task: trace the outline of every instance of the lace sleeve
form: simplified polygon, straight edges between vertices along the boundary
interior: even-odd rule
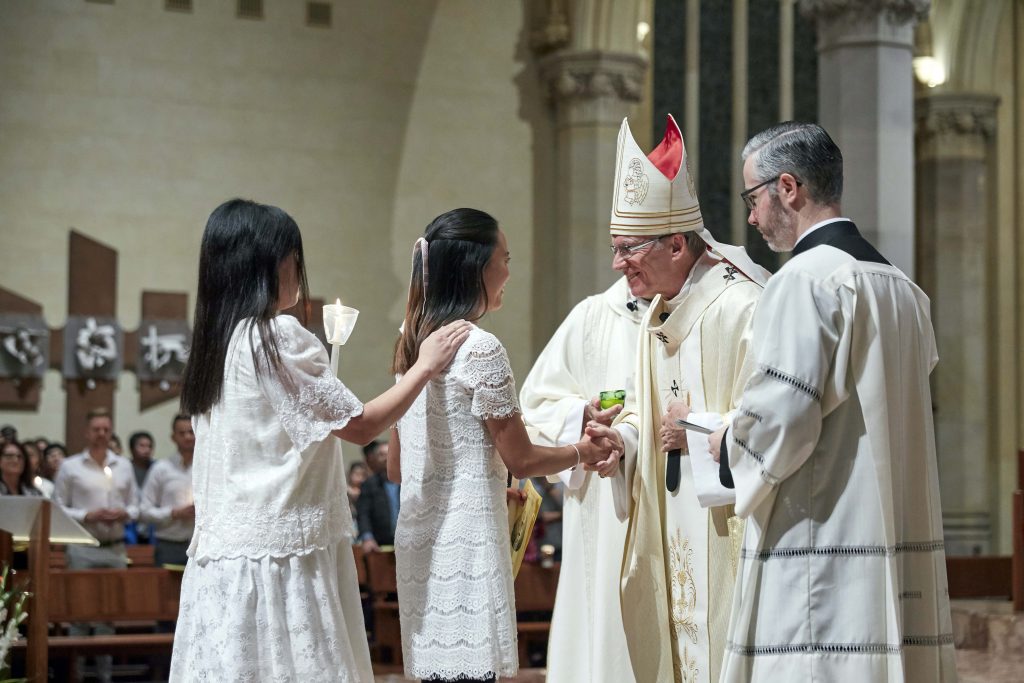
[[[506,418],[521,412],[514,379],[506,350],[493,335],[487,334],[476,340],[469,340],[467,344],[472,343],[463,365],[464,380],[472,392],[471,413],[479,419],[496,418]]]
[[[268,399],[272,403],[284,429],[298,451],[303,451],[311,444],[323,440],[334,430],[343,428],[354,417],[362,414],[363,404],[331,371],[328,356],[321,342],[290,316],[279,316],[276,320],[277,339],[282,365],[280,374],[272,372],[261,378],[261,384]]]

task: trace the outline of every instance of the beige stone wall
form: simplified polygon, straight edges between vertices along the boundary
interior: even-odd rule
[[[980,3],[969,0],[932,0],[931,19],[934,54],[946,68],[948,81],[935,90],[941,92],[993,94],[1000,99],[995,114],[994,151],[988,159],[992,183],[975,189],[976,194],[987,194],[988,211],[993,217],[980,241],[956,247],[965,253],[984,241],[983,268],[974,282],[964,282],[964,287],[984,287],[986,329],[965,328],[962,339],[971,339],[974,347],[966,343],[946,354],[940,346],[940,358],[983,356],[987,369],[983,388],[965,386],[961,393],[964,415],[978,410],[966,398],[974,391],[984,391],[985,410],[980,414],[984,427],[972,430],[967,441],[978,446],[962,449],[962,464],[966,469],[988,467],[986,512],[991,516],[994,553],[1012,553],[1012,495],[1018,480],[1017,452],[1024,449],[1024,355],[1021,342],[1024,337],[1024,155],[1024,74],[1021,70],[1024,8],[1019,0],[992,0]],[[958,511],[957,501],[944,493],[943,510]]]
[[[996,35],[995,65],[989,74],[1001,102],[997,114],[996,193],[996,224],[993,228],[995,248],[991,256],[995,277],[990,306],[995,324],[991,332],[993,340],[993,372],[996,390],[994,401],[996,408],[992,427],[997,451],[996,496],[998,510],[996,515],[998,550],[1001,554],[1012,554],[1012,494],[1018,480],[1018,451],[1024,451],[1024,348],[1021,341],[1024,337],[1024,155],[1024,74],[1021,70],[1021,42],[1024,38],[1024,5],[1016,1],[1016,8],[1009,4],[1002,14]]]
[[[484,323],[507,342],[518,376],[528,371],[532,190],[530,133],[519,112],[516,59],[522,3],[478,3],[471,0],[335,2],[331,28],[305,27],[303,1],[266,2],[264,20],[236,19],[233,0],[195,0],[193,13],[166,12],[161,0],[121,1],[106,6],[78,0],[8,0],[0,8],[0,285],[40,302],[50,325],[63,325],[66,309],[67,232],[71,226],[119,250],[118,312],[128,330],[138,325],[141,289],[188,291],[193,306],[199,238],[208,213],[224,199],[238,195],[281,206],[293,215],[303,231],[312,293],[361,308],[360,322],[342,358],[342,376],[366,400],[391,384],[386,369],[407,286],[409,249],[414,238],[434,215],[453,206],[477,206],[502,219],[515,255],[506,308]],[[122,435],[144,428],[158,436],[158,453],[166,454],[173,403],[140,414],[134,376],[126,372],[119,381],[116,430]],[[0,421],[17,423],[23,435],[63,435],[64,396],[56,371],[47,375],[39,413],[0,413]]]

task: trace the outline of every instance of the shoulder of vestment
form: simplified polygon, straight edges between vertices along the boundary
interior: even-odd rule
[[[726,261],[718,261],[715,265],[703,272],[700,277],[689,284],[690,291],[664,322],[659,321],[660,313],[666,309],[661,299],[652,304],[657,308],[650,317],[647,331],[667,344],[679,343],[689,336],[696,324],[709,309],[715,306],[736,306],[738,310],[744,307],[750,300],[756,300],[760,296],[761,288]]]

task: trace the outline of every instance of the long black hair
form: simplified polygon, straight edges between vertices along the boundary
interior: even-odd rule
[[[278,347],[269,322],[278,313],[279,267],[286,258],[295,258],[300,291],[301,312],[304,324],[309,315],[309,298],[301,236],[298,226],[288,214],[279,208],[241,199],[232,199],[217,207],[210,216],[203,234],[200,253],[198,286],[191,349],[184,373],[181,401],[182,412],[191,415],[203,414],[221,399],[228,346],[236,327],[242,321],[249,320],[247,335],[257,332],[261,341],[262,357],[258,357],[254,343],[253,358],[257,372],[277,371],[280,366]]]
[[[420,345],[427,336],[447,323],[460,319],[475,320],[484,314],[489,297],[484,281],[484,270],[498,243],[498,225],[495,219],[485,212],[468,208],[458,208],[438,216],[426,228],[423,236],[428,246],[426,295],[424,299],[422,262],[419,252],[414,253],[412,260],[412,274],[403,331],[396,345],[392,373],[403,374],[416,362]]]

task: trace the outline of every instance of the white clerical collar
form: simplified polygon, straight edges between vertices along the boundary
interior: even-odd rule
[[[793,247],[797,244],[811,233],[829,224],[842,221],[849,222],[851,219],[844,217],[838,217],[829,219],[819,222],[813,225],[804,232],[796,241]]]

